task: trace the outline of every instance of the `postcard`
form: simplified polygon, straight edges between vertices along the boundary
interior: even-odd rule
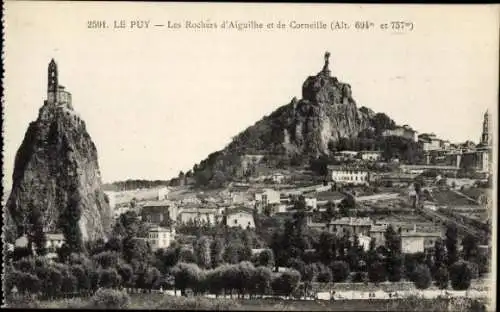
[[[409,5],[23,1],[5,1],[4,9],[3,100],[3,197],[3,306],[17,308],[225,310],[494,311],[496,302],[499,6],[495,5]]]

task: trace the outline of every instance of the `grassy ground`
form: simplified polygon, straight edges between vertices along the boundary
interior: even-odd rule
[[[132,294],[128,308],[133,309],[155,309],[178,310],[243,310],[266,311],[388,311],[426,311],[435,312],[448,310],[448,304],[446,300],[442,299],[421,299],[419,298],[395,300],[365,300],[327,301],[308,301],[273,299],[213,299],[198,297],[185,298],[158,294]],[[49,301],[33,302],[29,305],[17,304],[11,307],[24,308],[49,308],[58,309],[93,308],[90,305],[90,298],[83,299],[78,298]],[[452,305],[452,311],[463,312],[474,312],[481,311],[461,303]]]

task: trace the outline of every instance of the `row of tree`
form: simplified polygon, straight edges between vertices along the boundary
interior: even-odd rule
[[[173,268],[172,273],[175,279],[175,287],[180,290],[182,295],[186,295],[186,290],[191,289],[195,295],[207,293],[208,292],[217,296],[230,294],[231,298],[235,293],[239,298],[247,295],[251,297],[261,296],[269,294],[289,296],[296,290],[299,284],[301,277],[299,272],[292,269],[279,273],[273,273],[269,267],[261,266],[256,267],[250,262],[245,261],[238,264],[233,264],[229,265],[225,264],[213,269],[204,270],[199,268],[196,264],[188,263],[180,263]]]

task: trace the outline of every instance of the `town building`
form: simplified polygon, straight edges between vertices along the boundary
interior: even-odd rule
[[[370,218],[362,218],[344,217],[339,219],[330,221],[327,225],[328,231],[335,234],[340,236],[348,233],[351,235],[362,235],[369,236],[370,230],[372,226],[373,222]]]
[[[152,251],[155,251],[159,249],[165,249],[169,247],[175,236],[175,230],[173,229],[156,226],[149,229],[147,241],[148,241],[151,247]]]
[[[318,209],[317,208],[317,198],[312,196],[306,196],[305,198],[305,202],[306,208],[314,210]]]
[[[384,225],[379,225],[375,224],[370,228],[369,235],[371,239],[375,239],[375,246],[384,246],[385,244],[385,233],[387,229],[388,228]]]
[[[435,134],[433,133],[424,133],[418,136],[418,142],[421,146],[424,151],[429,151],[438,150],[442,149],[443,140],[437,138]]]
[[[227,212],[226,215],[226,225],[229,227],[240,227],[244,229],[249,228],[255,228],[255,224],[254,220],[253,213],[251,210],[243,208],[235,208],[237,209],[232,209]]]
[[[356,151],[351,151],[343,150],[345,151],[340,151],[335,153],[333,156],[334,160],[339,161],[351,161],[355,159],[358,156],[358,152]]]
[[[413,231],[409,232],[405,232],[401,233],[401,237],[402,251],[404,253],[409,253],[424,252],[429,249],[432,249],[437,239],[441,238],[441,233],[438,232],[434,233],[428,233]]]
[[[108,200],[108,203],[111,209],[114,209],[116,206],[116,192],[112,191],[104,191],[104,193]]]
[[[60,233],[46,233],[46,247],[49,252],[54,252],[64,244],[65,240],[64,235]]]
[[[143,221],[148,222],[159,225],[163,224],[164,222],[168,222],[177,219],[178,211],[177,205],[173,202],[169,200],[164,200],[160,201],[153,201],[145,203],[142,207],[140,215]]]
[[[277,184],[283,184],[285,182],[286,178],[286,177],[283,173],[279,172],[276,172],[271,175],[271,177],[272,181]]]
[[[417,132],[407,125],[402,125],[404,126],[399,126],[394,129],[389,129],[384,131],[382,134],[384,137],[393,136],[404,138],[415,142],[418,140],[417,133]]]
[[[363,249],[364,251],[368,251],[370,247],[371,237],[366,235],[361,234],[361,235],[358,236],[359,244]]]
[[[178,215],[178,221],[183,224],[191,222],[200,223],[206,223],[214,225],[219,221],[218,214],[218,210],[210,208],[182,208]]]
[[[162,201],[168,199],[168,195],[170,191],[168,187],[159,187],[157,190],[157,199],[158,201]]]
[[[358,155],[362,160],[367,161],[379,161],[382,157],[382,152],[380,151],[360,151],[358,154]]]
[[[369,171],[365,169],[360,167],[346,166],[339,166],[329,165],[328,168],[329,175],[332,181],[343,184],[364,185],[369,185]]]
[[[265,208],[277,206],[280,204],[280,194],[278,191],[271,189],[263,189],[265,190],[260,190],[256,192],[254,196],[255,206],[260,214],[261,213],[262,213]]]

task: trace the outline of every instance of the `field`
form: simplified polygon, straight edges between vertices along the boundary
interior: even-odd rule
[[[345,300],[337,301],[315,300],[307,300],[259,299],[213,299],[198,297],[183,298],[159,294],[133,294],[127,308],[134,309],[156,309],[179,310],[230,310],[279,311],[416,311],[444,311],[451,307],[456,312],[481,311],[471,305],[470,301],[466,304],[460,300],[456,301],[445,299],[430,299],[414,298],[390,300]],[[12,307],[53,308],[91,308],[89,299],[74,298],[39,302],[29,305],[20,304]]]

